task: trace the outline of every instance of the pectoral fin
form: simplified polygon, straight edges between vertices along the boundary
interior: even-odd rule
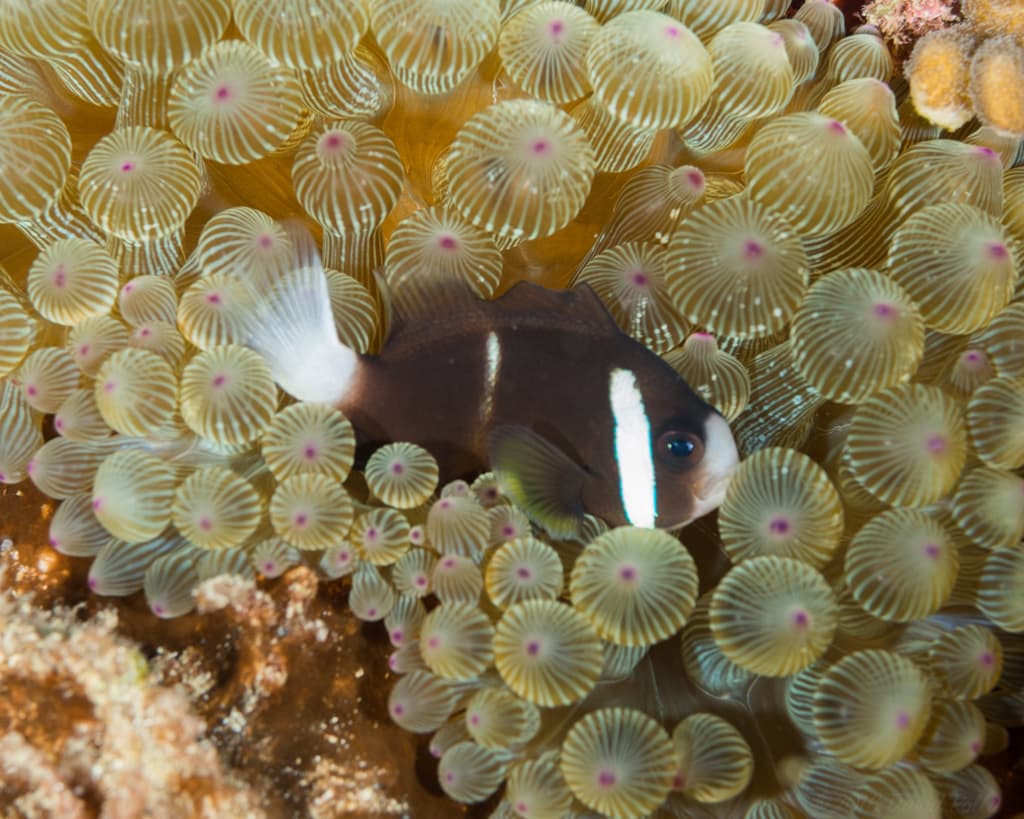
[[[577,534],[583,520],[582,490],[586,472],[560,449],[527,427],[509,425],[495,428],[490,435],[488,443],[491,466],[501,490],[535,522],[556,538],[568,538]]]

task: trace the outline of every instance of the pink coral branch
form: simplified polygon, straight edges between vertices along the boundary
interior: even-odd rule
[[[874,0],[863,7],[862,16],[866,23],[876,26],[886,39],[897,46],[904,46],[929,32],[943,27],[957,20],[958,17],[954,9],[954,0]]]

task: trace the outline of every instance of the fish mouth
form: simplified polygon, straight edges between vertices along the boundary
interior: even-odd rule
[[[723,502],[732,477],[731,473],[718,477],[717,479],[702,485],[701,491],[697,494],[693,518],[700,518],[718,508]]]
[[[701,517],[719,507],[723,501],[739,460],[739,454],[732,434],[728,424],[722,416],[714,413],[705,424],[705,459],[701,466],[702,474],[696,485],[694,519]]]

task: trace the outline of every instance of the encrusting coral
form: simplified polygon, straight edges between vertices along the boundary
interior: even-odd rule
[[[897,809],[954,819],[994,816],[1014,794],[1024,709],[1024,120],[1024,30],[1010,0],[964,0],[959,23],[944,0],[879,0],[861,9],[867,24],[848,33],[842,3],[774,0],[446,0],[294,0],[142,3],[138,0],[0,1],[0,440],[0,813],[33,816],[488,816],[501,818],[882,817]],[[493,300],[521,280],[591,288],[631,348],[662,357],[732,424],[741,455],[718,511],[678,532],[609,524],[593,515],[555,537],[507,469],[453,480],[431,439],[366,446],[359,411],[294,399],[280,360],[303,327],[267,330],[267,299],[278,298],[301,324],[315,315],[349,349],[372,356],[403,328],[407,308],[466,290]],[[296,216],[322,241],[323,282],[291,294],[293,266],[308,284],[320,268]],[[489,340],[485,371],[492,386],[513,359]],[[335,375],[325,356],[286,362],[298,375]],[[512,373],[510,391],[528,399],[536,373]]]
[[[30,596],[16,596],[8,590],[0,594],[0,680],[5,693],[0,711],[0,775],[0,804],[7,804],[15,815],[84,818],[93,815],[97,803],[108,816],[265,816],[257,797],[225,767],[201,720],[182,691],[161,683],[151,673],[137,646],[117,633],[117,615],[109,610],[81,622],[73,610],[61,608],[46,612],[34,606]]]
[[[944,25],[957,20],[952,4],[946,0],[878,0],[866,12],[869,20],[880,23],[884,32],[897,44],[904,44],[912,37],[918,39],[905,69],[915,107],[924,118],[942,128],[955,130],[977,116],[980,123],[1018,141],[1024,134],[1024,30],[1019,21],[1019,10],[1013,0],[968,0],[960,5],[964,20],[951,27]],[[889,6],[902,6],[889,12]]]

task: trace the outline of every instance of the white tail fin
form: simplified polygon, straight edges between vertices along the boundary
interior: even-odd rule
[[[292,243],[293,262],[288,269],[262,278],[254,284],[255,314],[246,344],[262,355],[269,365],[274,379],[280,387],[298,400],[336,405],[345,398],[354,382],[358,363],[358,355],[339,341],[335,328],[325,276],[318,251],[311,236],[301,225],[290,223],[285,225]]]

